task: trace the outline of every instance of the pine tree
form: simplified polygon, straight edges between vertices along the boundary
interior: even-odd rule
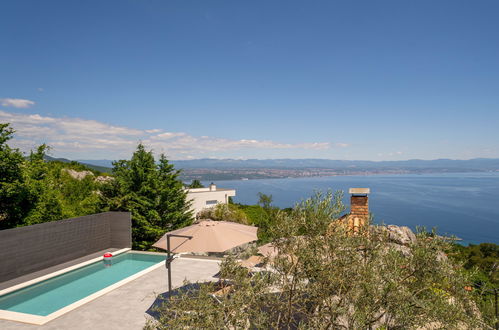
[[[61,197],[57,188],[59,188],[49,170],[50,166],[44,159],[48,148],[45,144],[41,144],[34,153],[33,150],[27,159],[23,173],[26,186],[29,192],[29,207],[25,210],[29,211],[23,221],[23,225],[29,225],[46,222],[60,220],[64,218]]]
[[[204,185],[199,181],[201,180],[195,179],[193,180],[192,180],[191,184],[188,185],[188,188],[194,189],[197,188],[204,188]]]
[[[167,231],[171,230],[190,223],[192,215],[189,211],[189,204],[186,200],[186,194],[178,177],[179,172],[168,161],[164,155],[160,156],[159,164],[156,163],[152,152],[145,149],[144,145],[139,144],[131,159],[115,162],[113,172],[115,178],[103,192],[104,198],[109,205],[110,210],[121,211],[128,211],[132,213],[132,232],[133,248],[146,250],[151,248],[152,244]]]
[[[175,169],[169,162],[165,156],[161,154],[159,162],[160,200],[159,199],[158,211],[162,219],[167,219],[166,223],[170,225],[171,229],[186,226],[192,221],[193,214],[189,209],[190,203],[186,201],[187,194],[182,183],[179,178],[180,171]]]

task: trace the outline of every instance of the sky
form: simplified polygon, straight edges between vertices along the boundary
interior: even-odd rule
[[[216,158],[313,158],[367,160],[499,158],[499,1],[422,0],[332,1],[255,0],[249,1],[227,0],[45,1],[5,0],[0,2],[0,122],[10,122],[16,133],[11,145],[27,151],[42,143],[49,144],[53,156],[74,159],[128,159],[139,142],[171,159]]]

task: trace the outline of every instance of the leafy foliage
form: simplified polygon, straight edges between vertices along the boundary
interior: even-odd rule
[[[198,213],[197,217],[200,219],[209,219],[217,221],[229,221],[244,224],[250,224],[249,220],[245,213],[238,205],[232,204],[227,204],[219,203],[213,207],[205,209]]]
[[[7,124],[0,124],[0,207],[0,228],[5,229],[20,226],[27,225],[96,213],[101,210],[100,198],[97,192],[101,185],[95,181],[95,176],[98,172],[92,172],[84,166],[75,162],[69,163],[64,163],[57,161],[45,161],[46,153],[49,148],[45,145],[41,145],[26,158],[22,154],[19,150],[10,148],[7,143],[14,132]],[[69,174],[67,170],[86,171],[91,174],[81,179],[75,178]]]
[[[229,204],[217,204],[215,207],[203,210],[198,214],[198,218],[209,219],[220,221],[229,221],[256,226],[259,228],[258,237],[261,242],[268,242],[271,238],[269,230],[272,226],[272,220],[279,209],[272,205],[272,195],[267,195],[262,193],[258,193],[259,199],[258,205],[233,204],[229,199]]]
[[[157,164],[151,151],[146,151],[144,145],[140,144],[130,160],[122,160],[115,162],[113,172],[115,178],[102,189],[104,202],[111,211],[128,211],[132,213],[132,235],[134,248],[146,250],[151,248],[152,244],[166,232],[189,224],[192,220],[192,215],[189,211],[189,204],[186,200],[186,194],[182,182],[178,179],[179,171],[174,169],[173,165],[169,163],[165,156],[161,155]]]
[[[26,209],[28,200],[28,192],[24,183],[23,171],[24,159],[22,153],[17,149],[11,149],[7,143],[12,137],[14,130],[7,124],[0,123],[0,229],[10,228],[21,224],[26,213]]]
[[[273,225],[273,221],[279,209],[272,205],[273,199],[272,195],[267,195],[260,192],[258,194],[259,200],[257,205],[244,205],[238,204],[238,207],[245,213],[249,223],[258,227],[258,237],[261,242],[268,242],[272,239],[272,235],[270,231]]]
[[[491,326],[498,322],[495,307],[495,291],[499,291],[499,245],[491,243],[482,243],[477,245],[471,244],[467,246],[463,246],[458,244],[453,244],[448,252],[449,256],[461,263],[471,276],[471,280],[470,284],[475,294],[479,296],[479,306],[485,318]]]
[[[463,262],[466,269],[470,270],[477,269],[487,280],[491,284],[499,288],[499,245],[491,243],[482,243],[478,245],[471,244],[467,246],[458,245],[458,244],[453,245],[450,253],[457,259]]]
[[[139,145],[131,160],[122,160],[114,163],[114,177],[110,177],[76,162],[47,161],[47,145],[41,145],[26,158],[19,150],[10,148],[7,142],[11,139],[14,132],[8,124],[0,124],[0,229],[5,229],[97,213],[108,210],[131,211],[133,216],[133,238],[134,248],[149,249],[153,242],[168,230],[177,228],[189,224],[192,216],[189,212],[189,203],[185,201],[186,194],[178,177],[179,171],[162,155],[156,164],[152,152],[147,152],[143,145]]]
[[[193,188],[191,189],[198,188],[204,188],[204,185],[199,181],[201,180],[195,179],[193,180],[192,180],[191,184],[188,185],[188,188]]]
[[[348,234],[344,227],[334,222],[344,209],[340,194],[319,194],[299,204],[290,212],[277,212],[271,229],[278,252],[278,257],[265,260],[265,271],[253,273],[242,267],[232,258],[225,259],[221,266],[221,281],[217,284],[210,283],[202,284],[198,290],[182,290],[162,307],[159,323],[149,325],[160,329],[175,328],[265,328],[361,329],[376,328],[405,329],[432,325],[436,328],[482,328],[482,321],[474,303],[473,294],[463,289],[470,278],[458,265],[441,252],[447,246],[444,241],[428,237],[423,233],[418,234],[417,242],[408,246],[400,246],[390,242],[386,233],[374,226],[366,226],[359,236]],[[212,295],[213,289],[225,288],[220,294]]]

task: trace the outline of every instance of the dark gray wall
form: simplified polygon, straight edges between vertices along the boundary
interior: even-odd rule
[[[0,283],[5,281],[90,254],[110,248],[124,248],[131,247],[131,216],[129,212],[106,212],[98,214],[10,229],[0,231]]]

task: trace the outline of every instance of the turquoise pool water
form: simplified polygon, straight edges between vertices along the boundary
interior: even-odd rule
[[[75,270],[13,292],[0,297],[0,309],[43,316],[46,316],[60,309],[139,272],[153,265],[165,260],[164,256],[158,255],[127,252],[114,257],[111,266],[106,266],[102,260]]]

